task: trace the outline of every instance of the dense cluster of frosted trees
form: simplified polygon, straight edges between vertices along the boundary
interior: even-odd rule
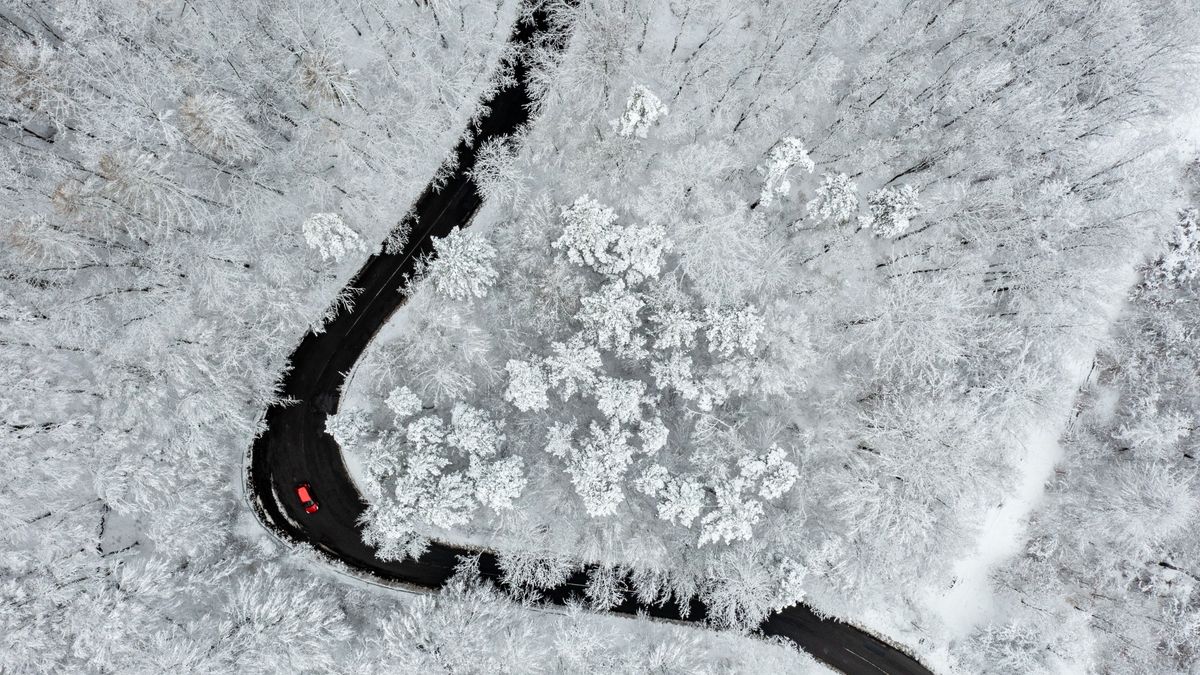
[[[749,540],[764,514],[764,504],[781,497],[794,483],[799,472],[788,451],[774,443],[748,454],[731,451],[729,433],[743,421],[728,415],[730,401],[743,398],[761,385],[758,373],[778,370],[762,313],[753,303],[725,306],[704,303],[687,278],[672,278],[663,273],[672,244],[662,226],[622,223],[614,210],[584,195],[560,209],[561,233],[549,246],[558,253],[553,262],[579,292],[576,316],[537,338],[550,345],[547,353],[506,360],[503,397],[514,412],[545,420],[544,453],[560,460],[588,516],[620,516],[629,486],[655,502],[658,518],[685,526],[699,526],[699,544]],[[437,414],[413,417],[423,403],[406,385],[394,389],[385,401],[396,430],[364,443],[361,411],[330,418],[331,429],[342,444],[361,449],[377,502],[371,513],[370,539],[388,551],[402,550],[419,521],[444,528],[463,524],[475,504],[508,510],[525,485],[520,455],[494,460],[505,437],[487,413],[456,402],[446,425]],[[429,285],[442,302],[483,298],[496,276],[493,247],[482,238],[456,231],[436,244],[437,256],[425,271]],[[677,434],[693,424],[697,429],[683,439],[672,438],[671,429]],[[693,451],[697,445],[708,447],[711,457]]]
[[[805,597],[823,611],[850,614],[885,608],[920,635],[942,631],[918,600],[954,584],[954,561],[971,553],[988,510],[1007,498],[1025,466],[1026,437],[1040,420],[1069,418],[1078,385],[1059,364],[1094,350],[1106,312],[1126,294],[1132,267],[1168,233],[1177,204],[1171,164],[1157,151],[1164,135],[1124,133],[1135,125],[1151,131],[1179,106],[1173,76],[1187,61],[1196,13],[1180,3],[1003,3],[985,8],[949,2],[738,4],[713,1],[679,6],[594,2],[559,15],[574,28],[570,50],[542,61],[538,124],[504,145],[477,178],[495,201],[468,247],[495,251],[431,264],[428,283],[416,280],[402,335],[376,347],[364,372],[377,402],[405,385],[445,426],[460,402],[484,411],[503,429],[502,456],[523,458],[523,488],[501,512],[482,511],[450,531],[417,527],[427,536],[469,536],[524,555],[512,578],[534,577],[580,560],[630,566],[642,598],[701,594],[728,623],[752,625],[769,608]],[[1155,276],[1186,277],[1195,235],[1185,216]],[[359,444],[394,433],[389,472],[402,471],[403,433],[378,407]],[[482,278],[490,283],[447,296],[445,288]],[[378,514],[393,499],[386,477]]]

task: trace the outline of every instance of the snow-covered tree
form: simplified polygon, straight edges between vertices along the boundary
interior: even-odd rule
[[[678,524],[685,527],[690,527],[702,511],[705,503],[705,495],[703,485],[694,479],[684,478],[676,478],[669,482],[659,494],[658,515],[661,519]]]
[[[791,183],[787,176],[795,166],[806,173],[813,173],[815,166],[801,140],[793,137],[788,137],[781,140],[769,149],[763,164],[758,167],[758,171],[763,177],[763,184],[759,199],[760,206],[769,206],[775,198],[788,195],[791,190]]]
[[[696,318],[690,308],[678,306],[664,306],[657,303],[651,296],[648,319],[654,327],[652,331],[654,349],[660,353],[675,350],[690,350],[694,344],[697,332],[705,324]]]
[[[656,415],[648,419],[640,420],[638,434],[643,452],[652,455],[656,454],[666,447],[670,434],[668,429],[660,416]]]
[[[574,425],[562,422],[554,422],[547,431],[544,449],[548,454],[560,458],[565,458],[573,452],[573,438],[575,431]]]
[[[510,456],[485,464],[478,462],[472,464],[471,475],[475,482],[476,497],[480,503],[496,511],[513,509],[515,500],[521,495],[527,482],[524,473],[524,459],[518,456]]]
[[[701,545],[720,542],[726,543],[750,539],[753,535],[753,527],[761,521],[764,512],[762,502],[743,493],[740,484],[723,483],[713,487],[717,504],[714,510],[703,516],[700,540]]]
[[[548,380],[552,383],[563,400],[567,400],[577,392],[589,393],[597,378],[597,372],[602,365],[601,355],[598,349],[589,343],[583,334],[575,334],[566,342],[556,342],[552,344],[552,352],[545,361]]]
[[[473,458],[488,459],[496,455],[505,437],[498,424],[483,411],[466,405],[458,402],[452,410],[452,428],[445,440]]]
[[[772,446],[766,453],[758,457],[743,457],[738,460],[741,475],[749,480],[758,482],[758,495],[767,500],[775,500],[788,491],[799,477],[798,467],[787,459],[787,453],[777,446]]]
[[[1193,281],[1200,272],[1200,209],[1189,208],[1181,211],[1168,243],[1168,250],[1154,261],[1146,277],[1146,284],[1152,288],[1162,285],[1177,286]]]
[[[657,358],[651,362],[650,373],[659,389],[666,391],[674,391],[688,400],[699,401],[704,398],[703,383],[696,378],[694,360],[688,353],[675,351],[668,354],[666,358]],[[699,405],[702,410],[711,410],[711,398],[707,403]]]
[[[655,278],[659,275],[664,251],[669,246],[664,228],[660,225],[628,225],[622,232],[616,244],[616,252],[619,262],[617,267],[627,283],[636,284],[646,280]]]
[[[514,140],[509,137],[488,139],[478,149],[474,167],[470,174],[487,200],[507,201],[520,204],[527,190],[526,179],[515,162],[516,150]]]
[[[669,245],[665,238],[665,231],[661,226],[647,225],[617,226],[617,215],[612,209],[585,196],[577,199],[568,207],[562,208],[563,234],[551,246],[556,249],[564,251],[571,262],[588,266],[605,275],[619,275],[632,285],[658,275],[663,252]]]
[[[342,217],[336,213],[317,212],[308,216],[303,223],[303,233],[308,246],[318,251],[323,259],[339,262],[346,256],[355,252],[366,250],[366,246],[360,235],[346,224]]]
[[[25,40],[13,40],[6,52],[6,57],[0,64],[0,74],[10,93],[10,98],[0,104],[5,113],[20,115],[19,119],[45,115],[52,125],[61,126],[73,115],[77,114],[81,103],[87,101],[78,96],[73,80],[68,74],[70,60],[64,53],[45,41]]]
[[[799,476],[798,467],[787,459],[787,455],[781,448],[774,446],[760,456],[751,455],[739,457],[737,461],[737,473],[729,476],[718,476],[710,487],[716,496],[715,510],[703,516],[700,544],[746,540],[752,538],[754,526],[760,522],[764,514],[764,501],[776,500],[791,488]]]
[[[974,631],[968,640],[976,659],[967,666],[978,668],[980,673],[1048,672],[1044,655],[1046,651],[1043,635],[1033,626],[1010,622],[1005,624],[984,626]]]
[[[808,213],[819,221],[831,221],[841,224],[851,221],[858,211],[859,201],[856,184],[846,173],[832,173],[828,172],[823,174],[822,181],[815,191],[815,196],[806,206]]]
[[[81,200],[78,208],[88,208],[83,204],[96,198],[114,204],[130,216],[124,225],[125,230],[137,236],[158,237],[173,227],[193,227],[204,220],[202,208],[191,192],[183,185],[169,156],[131,150],[107,152],[98,159],[94,175],[99,179],[86,181],[75,196]]]
[[[334,53],[332,45],[327,42],[302,51],[299,56],[298,78],[301,85],[314,100],[328,102],[340,107],[346,107],[358,103],[358,84],[355,78],[356,70],[345,67],[341,58]]]
[[[908,230],[912,218],[919,213],[921,206],[918,201],[918,192],[916,188],[908,184],[895,188],[885,187],[871,192],[868,196],[869,215],[860,216],[860,223],[866,227],[870,227],[875,235],[886,238],[895,238]]]
[[[414,416],[422,410],[422,403],[419,397],[406,386],[402,386],[392,390],[385,400],[385,405],[397,418],[404,419]]]
[[[701,482],[693,478],[685,477],[675,477],[666,481],[660,490],[654,495],[658,497],[657,511],[658,517],[664,520],[677,523],[685,527],[690,527],[703,510],[706,502],[704,486]]]
[[[500,553],[497,557],[497,563],[501,570],[503,583],[507,586],[528,589],[550,589],[562,585],[573,571],[577,570],[577,563],[572,562],[564,556],[545,551],[512,551]]]
[[[462,300],[484,297],[499,275],[493,263],[497,252],[488,240],[475,232],[464,231],[456,226],[445,238],[436,239],[433,243],[435,254],[432,260],[425,263],[425,273],[436,292],[443,297],[453,300]]]
[[[644,353],[644,339],[639,330],[641,323],[638,316],[644,306],[644,302],[640,295],[628,288],[620,279],[605,283],[596,293],[581,298],[581,309],[575,318],[584,326],[589,337],[599,348],[613,351],[623,358],[640,358]]]
[[[624,424],[629,424],[640,418],[642,405],[648,401],[645,382],[638,380],[626,380],[600,376],[592,392],[596,399],[597,408],[607,419]]]
[[[708,307],[704,309],[705,331],[709,351],[723,357],[731,357],[736,353],[751,354],[755,351],[764,328],[764,323],[757,309],[752,304],[731,309]]]
[[[580,443],[578,448],[571,447],[567,454],[567,471],[588,514],[594,517],[613,515],[624,499],[625,474],[633,458],[635,449],[630,443],[630,432],[615,420],[605,425],[593,420],[590,425],[588,434]]]
[[[616,224],[618,218],[614,210],[585,195],[576,199],[570,206],[561,208],[561,217],[563,224],[563,233],[551,246],[556,249],[564,251],[570,261],[577,264],[586,265],[602,272],[608,271],[617,260],[612,250],[620,236],[620,229]]]
[[[1191,477],[1164,464],[1154,463],[1143,464],[1139,463],[1120,466],[1111,482],[1110,502],[1104,510],[1108,515],[1103,518],[1112,533],[1124,530],[1124,536],[1119,539],[1154,545],[1180,532],[1200,516],[1200,497]]]
[[[504,394],[505,400],[509,401],[519,410],[526,412],[546,409],[550,403],[547,394],[548,383],[544,369],[536,363],[510,359],[506,366],[509,376],[508,386]]]
[[[502,592],[479,578],[477,561],[471,570],[469,565],[457,573],[437,595],[417,595],[410,603],[385,613],[377,640],[362,640],[367,645],[378,645],[380,653],[368,654],[363,658],[362,669],[382,667],[402,672],[432,672],[516,674],[546,660],[544,638],[515,603],[503,596]]]
[[[670,471],[665,467],[660,464],[652,463],[644,469],[640,475],[632,483],[635,489],[648,496],[653,497],[657,495],[664,489],[671,477]]]
[[[362,442],[374,428],[368,414],[362,410],[344,410],[335,415],[331,415],[326,418],[326,430],[342,447],[353,448]]]
[[[263,147],[254,129],[247,121],[232,99],[215,92],[206,92],[189,96],[181,103],[178,112],[181,128],[189,140],[202,152],[222,161],[237,162],[253,158]]]
[[[644,86],[639,84],[632,87],[623,113],[620,118],[613,123],[619,136],[627,137],[646,138],[649,130],[657,121],[669,113],[669,109],[657,96]]]

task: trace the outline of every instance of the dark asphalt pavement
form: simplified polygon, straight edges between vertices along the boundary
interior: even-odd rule
[[[282,380],[282,394],[298,403],[272,406],[266,414],[266,430],[253,444],[247,481],[259,519],[284,539],[316,546],[354,570],[384,580],[399,581],[431,589],[439,588],[452,576],[458,556],[478,552],[438,545],[416,561],[397,562],[378,559],[372,547],[363,543],[359,523],[366,507],[343,462],[339,447],[324,431],[326,416],[337,408],[342,383],[375,334],[406,299],[398,290],[403,274],[412,274],[417,257],[431,252],[431,238],[444,236],[456,225],[466,226],[481,205],[481,196],[468,175],[480,141],[514,132],[529,120],[526,68],[517,67],[518,84],[495,95],[473,141],[460,143],[456,150],[459,168],[440,190],[426,189],[415,205],[418,222],[403,253],[372,255],[348,286],[362,290],[351,311],[341,313],[319,334],[307,333],[290,359],[291,368]],[[771,616],[762,626],[762,633],[786,637],[827,665],[846,673],[872,675],[880,673],[930,674],[917,660],[849,624],[816,616],[806,605],[796,605]],[[676,605],[646,606],[629,596],[614,612],[677,619],[681,616]],[[546,600],[560,604],[581,591],[588,574],[586,569],[574,575],[565,585],[546,593]],[[511,39],[526,46],[545,28],[545,16],[536,11],[533,23],[520,25]],[[310,483],[321,508],[314,514],[304,514],[293,489],[301,482]],[[480,571],[487,577],[498,577],[495,555],[481,554]],[[689,621],[703,621],[706,608],[693,599]]]

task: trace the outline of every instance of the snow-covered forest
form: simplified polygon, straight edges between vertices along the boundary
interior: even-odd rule
[[[1200,8],[1191,0],[749,0],[416,0],[14,1],[0,8],[0,454],[0,672],[688,673],[824,672],[808,654],[753,634],[769,613],[800,603],[885,637],[939,673],[1195,673],[1200,654],[1200,487],[1198,472],[1200,243]],[[505,588],[480,579],[469,558],[441,592],[419,595],[368,582],[314,549],[282,542],[254,516],[244,466],[298,342],[359,299],[348,283],[373,252],[403,250],[418,225],[409,210],[427,184],[451,173],[450,150],[474,131],[519,61],[532,69],[533,117],[517,134],[485,141],[471,174],[485,200],[479,214],[443,238],[391,292],[407,298],[350,373],[338,413],[327,421],[369,506],[361,534],[383,560],[418,558],[433,540],[497,552]],[[703,628],[604,615],[626,589],[645,602],[702,600],[709,611]],[[548,610],[537,597],[586,563],[599,566],[574,604]],[[508,38],[535,9],[550,16],[550,36],[517,54]]]

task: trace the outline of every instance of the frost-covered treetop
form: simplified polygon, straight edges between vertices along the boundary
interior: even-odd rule
[[[827,173],[822,176],[822,182],[817,188],[813,199],[806,206],[808,213],[818,221],[832,221],[840,224],[849,222],[858,211],[859,201],[856,184],[844,173]]]
[[[732,309],[708,307],[704,307],[704,322],[709,351],[722,357],[731,357],[739,351],[746,354],[752,354],[756,350],[759,338],[765,327],[762,317],[752,304]]]
[[[417,395],[406,386],[392,390],[385,400],[385,406],[399,418],[411,417],[421,411],[422,407],[422,403]]]
[[[1188,208],[1180,212],[1178,220],[1172,232],[1167,251],[1156,259],[1146,277],[1146,285],[1153,288],[1163,285],[1172,286],[1181,286],[1195,279],[1200,271],[1200,209]]]
[[[517,145],[511,136],[485,140],[478,150],[474,167],[471,172],[471,176],[479,188],[485,199],[518,203],[522,200],[527,188],[524,177],[516,165]]]
[[[563,224],[563,234],[552,244],[553,248],[563,251],[571,262],[589,266],[602,272],[608,271],[615,261],[614,256],[610,251],[614,246],[619,236],[619,229],[615,226],[617,216],[614,210],[601,204],[585,195],[577,199],[568,207],[561,208],[561,216]]]
[[[549,405],[549,400],[546,393],[548,386],[545,369],[524,361],[512,359],[507,362],[506,369],[509,375],[509,381],[504,397],[508,401],[519,410],[525,412],[546,409]]]
[[[263,145],[254,129],[232,99],[215,92],[205,92],[187,97],[180,106],[178,112],[181,128],[190,141],[200,150],[221,162],[236,162],[249,159],[263,150]]]
[[[788,173],[795,167],[799,166],[802,171],[813,173],[815,166],[799,138],[788,137],[781,140],[770,148],[763,164],[758,167],[758,172],[765,177],[759,201],[762,206],[769,206],[776,196],[785,196],[790,193],[791,184],[787,177]]]
[[[349,253],[365,250],[366,246],[360,235],[348,226],[340,215],[336,213],[317,212],[310,215],[303,223],[303,235],[308,246],[318,251],[323,259],[338,262]]]
[[[631,92],[624,111],[620,118],[614,122],[618,134],[623,137],[629,137],[646,138],[649,130],[658,120],[669,113],[668,107],[654,94],[644,86],[639,84],[632,87]]]
[[[885,187],[871,192],[868,196],[869,214],[860,216],[860,223],[865,227],[870,227],[873,233],[883,238],[895,238],[909,229],[911,219],[917,215],[921,207],[918,201],[918,189],[908,184],[895,188]]]
[[[563,251],[570,262],[587,266],[603,274],[620,277],[632,284],[658,275],[663,251],[669,247],[664,229],[660,226],[630,224],[625,226],[618,225],[616,212],[585,195],[561,210],[563,233],[552,245],[554,249]]]
[[[456,226],[447,236],[433,241],[435,256],[423,265],[423,270],[437,294],[451,300],[462,300],[485,297],[498,275],[493,263],[496,253],[495,249],[485,238]]]
[[[309,49],[304,49],[300,55],[299,83],[313,100],[330,103],[340,108],[358,103],[358,83],[356,79],[356,70],[347,68],[338,56],[325,43]]]

